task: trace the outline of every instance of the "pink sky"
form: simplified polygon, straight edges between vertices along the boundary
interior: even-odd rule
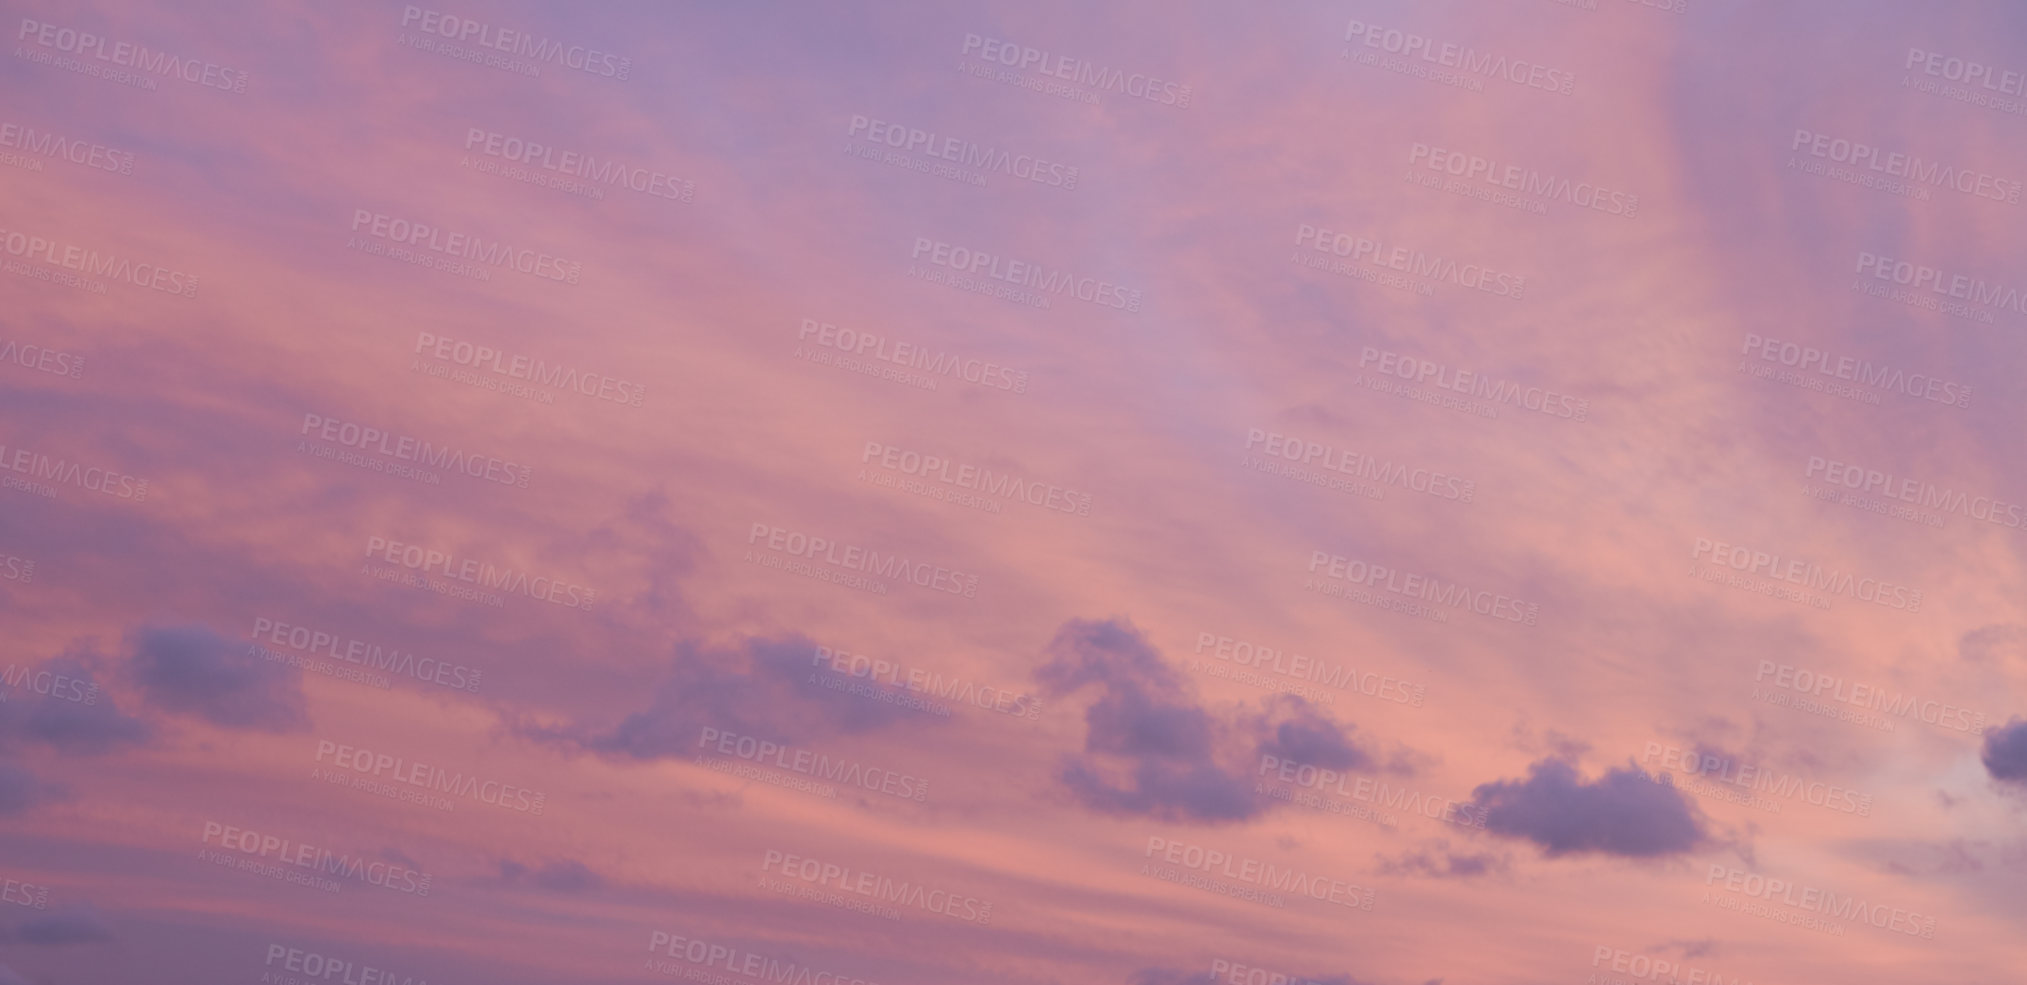
[[[236,4],[198,9],[92,1],[10,5],[0,79],[0,695],[0,983],[869,981],[1190,985],[2013,981],[2024,964],[2027,774],[2026,458],[2019,454],[2027,153],[2027,17],[2005,5],[1505,2],[540,6]]]

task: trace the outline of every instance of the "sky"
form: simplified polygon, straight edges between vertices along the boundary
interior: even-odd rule
[[[2027,960],[2027,460],[2017,445],[2027,325],[2027,12],[2014,5],[1625,0],[796,4],[75,3],[6,3],[0,105],[0,983],[648,983],[1276,985],[1699,985],[2014,981]]]

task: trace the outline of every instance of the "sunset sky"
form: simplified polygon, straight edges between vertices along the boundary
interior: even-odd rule
[[[2027,7],[1728,0],[730,4],[75,3],[6,3],[0,130],[0,983],[632,983],[1329,985],[2002,985],[2027,968],[2027,392]]]

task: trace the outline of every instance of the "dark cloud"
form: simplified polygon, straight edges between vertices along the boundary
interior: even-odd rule
[[[1987,731],[1983,747],[1982,760],[1990,775],[1996,780],[2017,784],[2027,784],[2027,720],[2015,717],[2004,726]]]
[[[1157,759],[1203,760],[1211,756],[1214,724],[1209,714],[1197,706],[1173,702],[1131,686],[1115,686],[1087,710],[1086,750],[1090,752]]]
[[[132,634],[131,673],[150,703],[167,711],[197,716],[223,728],[281,733],[309,727],[300,669],[247,655],[247,647],[200,625],[174,627],[149,627]]]
[[[2027,663],[2027,626],[2008,624],[1994,624],[1967,632],[1960,638],[1959,650],[1962,657],[1971,662],[2001,665]]]
[[[1058,697],[1095,685],[1101,695],[1086,711],[1085,755],[1067,758],[1058,777],[1081,804],[1104,813],[1146,816],[1169,821],[1223,822],[1245,819],[1268,809],[1266,801],[1256,795],[1242,764],[1228,765],[1218,762],[1218,723],[1191,699],[1163,658],[1127,620],[1075,620],[1064,624],[1044,650],[1049,659],[1034,675],[1045,694]]]
[[[112,930],[92,907],[86,905],[55,911],[31,919],[16,928],[16,936],[26,943],[45,946],[64,945],[108,941],[114,938]]]
[[[1180,690],[1181,681],[1160,654],[1128,620],[1118,618],[1107,620],[1073,619],[1063,625],[1045,649],[1051,661],[1037,669],[1034,676],[1045,689],[1061,696],[1089,684],[1133,687],[1170,692]]]
[[[1327,769],[1346,770],[1372,769],[1377,766],[1374,755],[1353,743],[1350,733],[1356,728],[1351,724],[1340,725],[1301,696],[1280,695],[1267,700],[1267,712],[1257,720],[1259,729],[1264,734],[1259,743],[1259,752]]]
[[[1128,980],[1128,985],[1220,985],[1217,978],[1209,971],[1190,972],[1164,968],[1144,968],[1134,973]]]
[[[109,694],[100,687],[92,668],[76,653],[68,653],[35,666],[7,668],[19,682],[5,693],[5,702],[0,704],[0,740],[37,742],[67,754],[96,754],[144,741],[151,735],[147,724],[120,711]]]
[[[1167,821],[1225,822],[1247,819],[1265,811],[1272,803],[1258,796],[1242,771],[1224,769],[1213,763],[1172,763],[1147,759],[1120,769],[1108,769],[1088,761],[1073,760],[1065,764],[1058,777],[1085,806],[1105,813],[1146,816]]]
[[[572,859],[555,859],[535,868],[510,860],[502,860],[500,864],[501,881],[509,885],[525,885],[554,893],[577,893],[598,889],[604,885],[604,879],[583,863]]]
[[[1552,757],[1531,764],[1528,779],[1491,782],[1474,789],[1474,803],[1486,812],[1486,829],[1498,834],[1530,840],[1541,846],[1549,857],[1590,852],[1637,858],[1655,857],[1691,851],[1709,842],[1701,811],[1674,787],[1651,781],[1635,766],[1611,769],[1595,781],[1585,782],[1570,762]]]
[[[1224,981],[1237,979],[1221,978],[1210,970],[1192,972],[1151,966],[1137,971],[1128,980],[1128,985],[1223,985]],[[1372,985],[1362,979],[1358,979],[1346,974],[1323,976],[1292,974],[1278,969],[1256,969],[1265,975],[1259,981],[1272,980],[1287,985]],[[1254,980],[1253,969],[1248,967],[1245,980]],[[1426,985],[1441,985],[1440,980],[1433,980]],[[1226,971],[1227,977],[1235,973]]]
[[[0,763],[0,815],[19,813],[48,798],[47,791],[33,773],[17,765]]]
[[[0,815],[14,814],[24,811],[37,804],[54,798],[55,792],[27,769],[11,763],[0,763]]]
[[[922,715],[899,705],[870,700],[825,687],[819,675],[839,675],[815,666],[816,644],[799,633],[767,638],[748,638],[728,647],[716,647],[687,642],[678,645],[668,675],[657,685],[647,707],[609,726],[583,723],[552,726],[522,722],[514,730],[525,737],[617,759],[687,758],[695,753],[705,726],[777,742],[793,743],[836,734],[861,733]]]
[[[1084,755],[1068,757],[1057,776],[1079,803],[1102,813],[1210,823],[1244,820],[1269,810],[1277,801],[1258,792],[1252,769],[1263,752],[1328,768],[1353,769],[1369,766],[1374,757],[1351,742],[1348,730],[1298,696],[1278,696],[1267,701],[1264,710],[1224,720],[1202,706],[1161,654],[1126,619],[1072,620],[1062,626],[1044,650],[1048,660],[1033,674],[1045,693],[1058,698],[1091,686],[1099,695],[1087,709]]]
[[[1507,871],[1510,862],[1504,856],[1487,853],[1463,853],[1452,851],[1446,839],[1439,839],[1423,849],[1407,852],[1393,858],[1378,856],[1377,870],[1383,874],[1420,876],[1430,878],[1469,879]]]

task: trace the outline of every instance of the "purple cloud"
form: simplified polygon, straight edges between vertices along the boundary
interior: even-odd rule
[[[300,669],[247,656],[245,647],[201,625],[146,628],[134,633],[130,671],[150,703],[165,710],[199,717],[223,728],[277,733],[303,730],[309,725]]]
[[[1637,767],[1613,768],[1595,781],[1585,782],[1568,761],[1546,758],[1530,765],[1528,779],[1491,782],[1474,789],[1474,803],[1486,812],[1488,830],[1498,834],[1530,840],[1541,846],[1549,857],[1590,852],[1636,858],[1655,857],[1691,851],[1709,842],[1700,810],[1675,788],[1650,781]]]
[[[2007,725],[1989,730],[1986,734],[1981,758],[1988,772],[1995,780],[2017,784],[2027,784],[2027,719],[2014,717]]]

